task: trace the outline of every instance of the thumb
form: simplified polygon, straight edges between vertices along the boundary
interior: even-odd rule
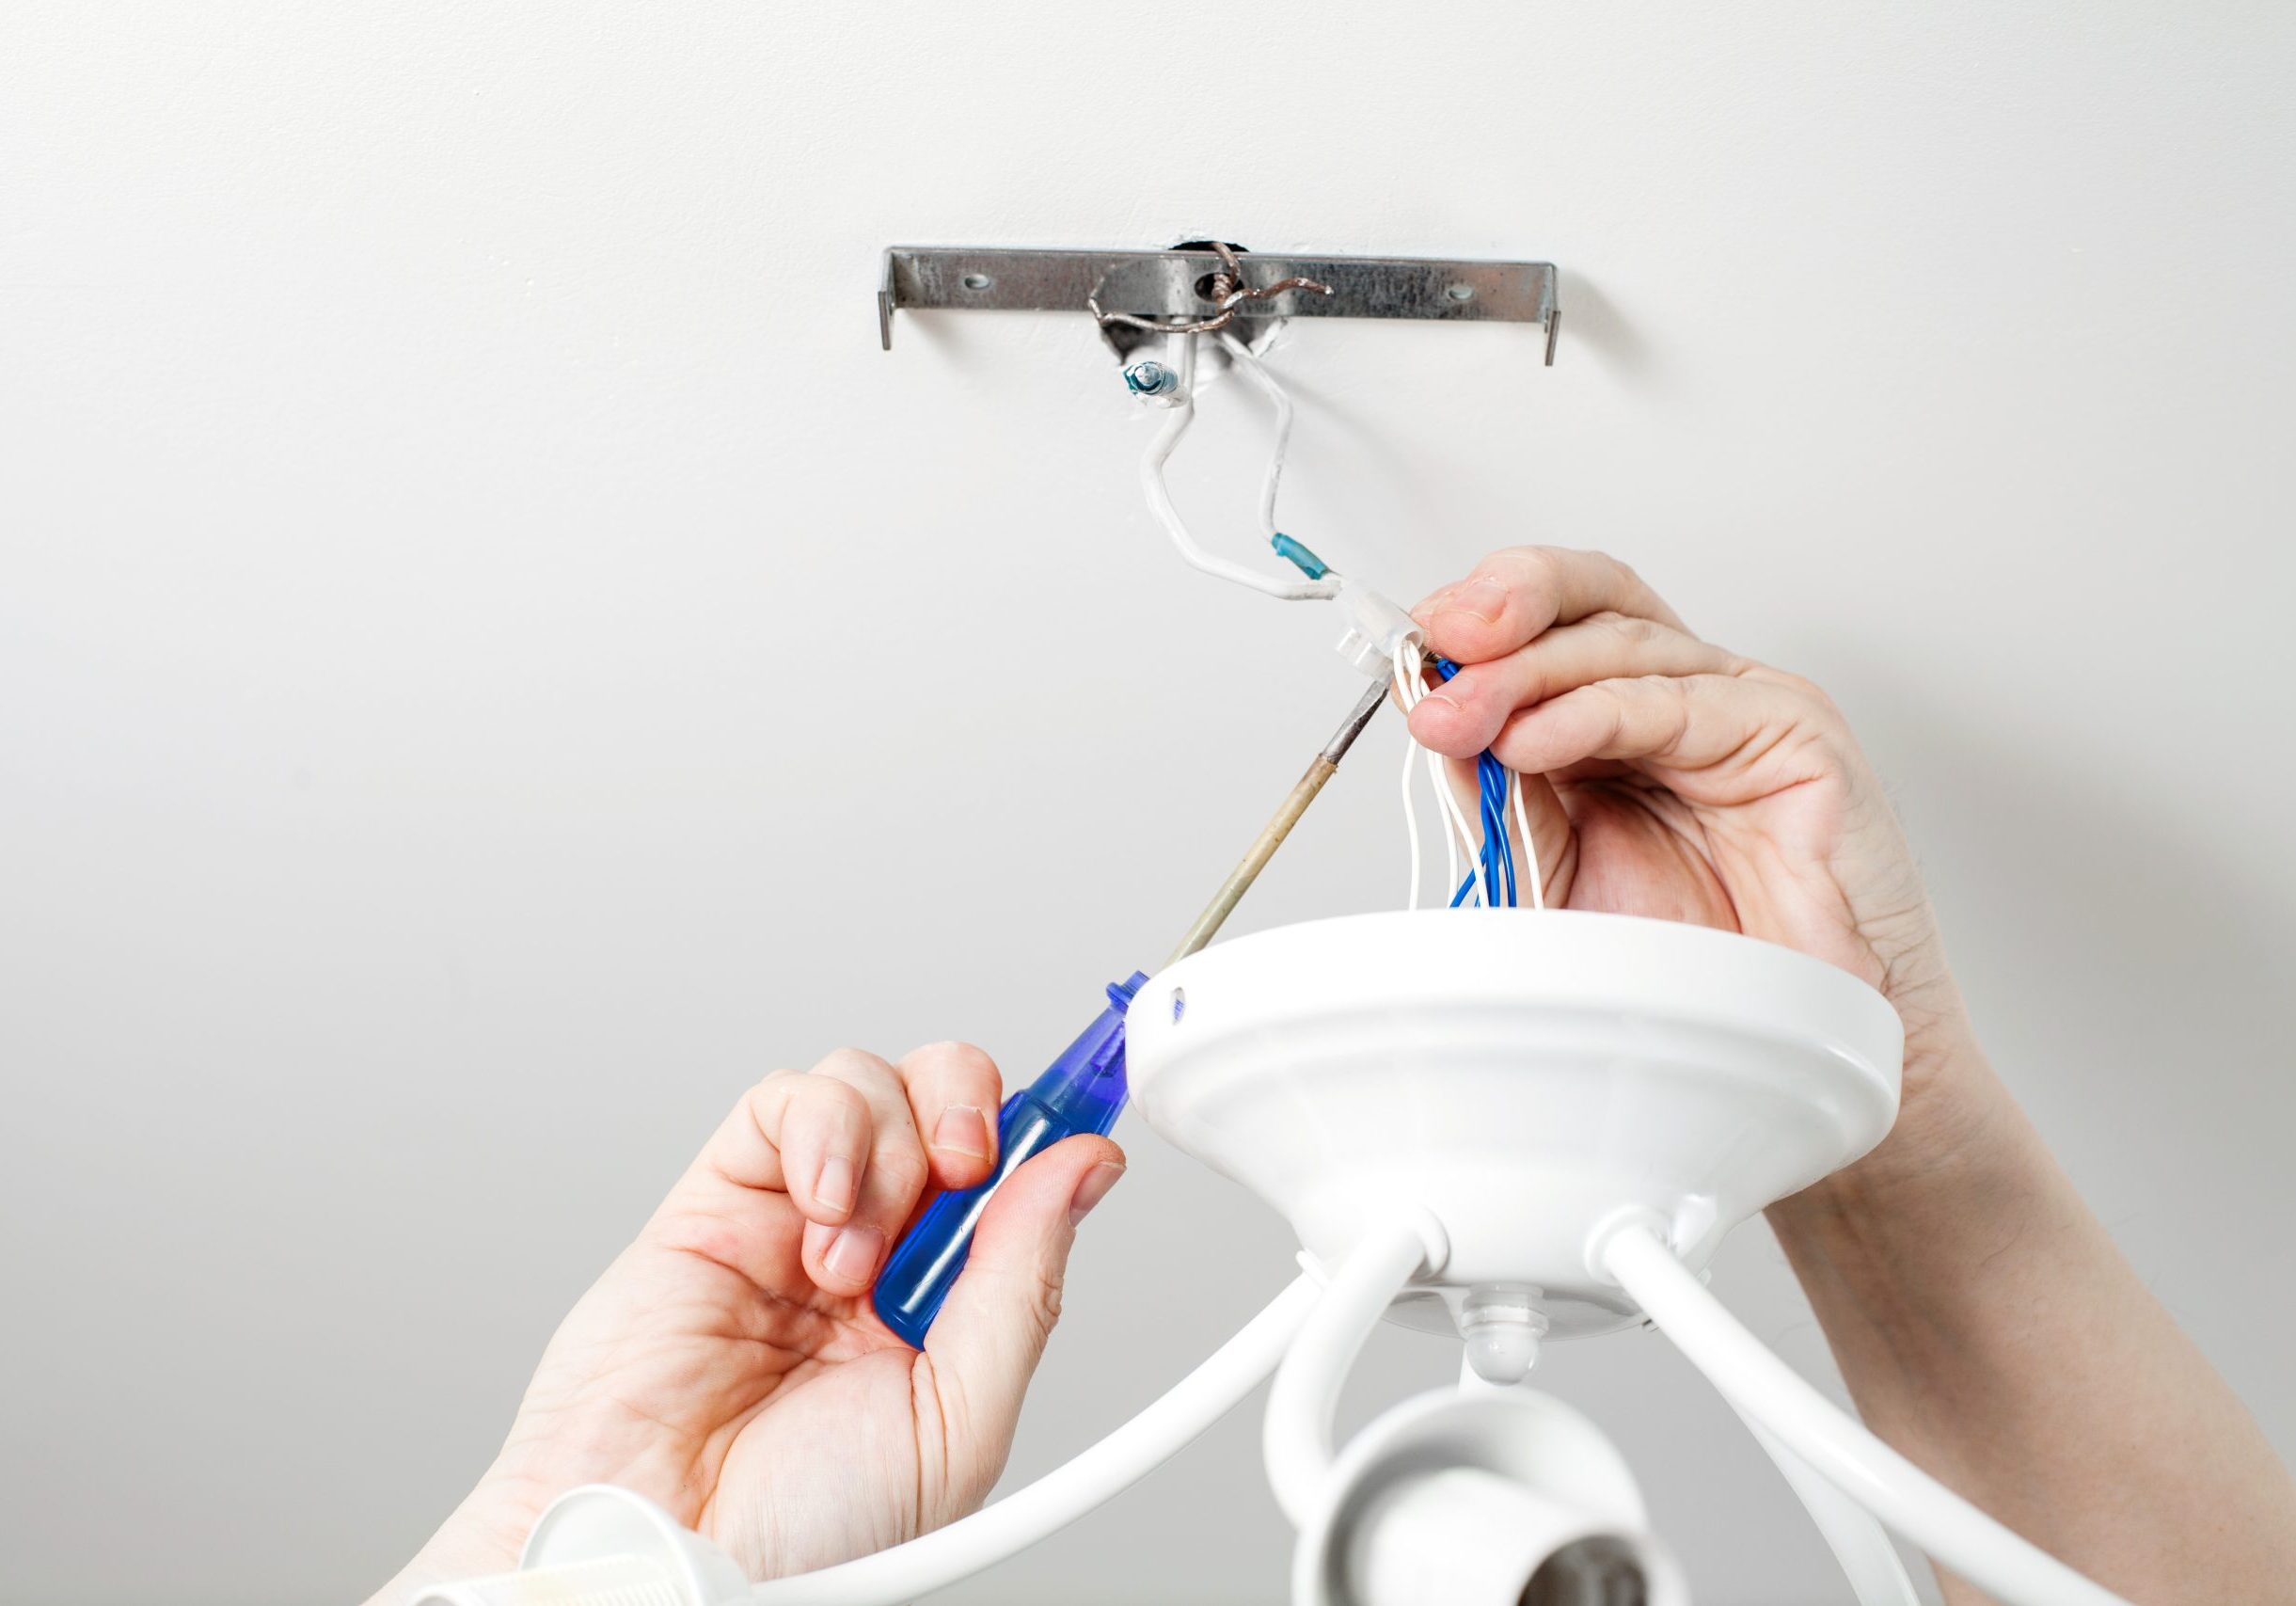
[[[1024,1392],[1057,1317],[1067,1262],[1078,1223],[1121,1176],[1125,1163],[1123,1152],[1106,1137],[1085,1135],[1068,1137],[1017,1168],[999,1187],[978,1223],[969,1257],[927,1335],[926,1345],[952,1441],[947,1447],[952,1464],[977,1460],[987,1471],[982,1494],[1001,1468]]]

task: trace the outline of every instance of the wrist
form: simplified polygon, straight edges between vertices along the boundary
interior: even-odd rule
[[[1918,1013],[1900,1007],[1908,1025],[1899,1113],[1889,1133],[1868,1154],[1770,1208],[1769,1216],[1780,1235],[1803,1234],[1824,1223],[1854,1225],[1881,1217],[1916,1220],[1929,1200],[1965,1200],[1987,1190],[1987,1176],[2019,1167],[2023,1137],[2031,1129],[1980,1048],[1956,999],[1951,1009]]]
[[[546,1490],[523,1488],[519,1480],[492,1468],[389,1583],[372,1597],[368,1606],[404,1606],[416,1592],[443,1583],[515,1571],[529,1530],[550,1496]]]

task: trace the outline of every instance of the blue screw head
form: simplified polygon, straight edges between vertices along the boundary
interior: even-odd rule
[[[1159,361],[1144,360],[1123,369],[1123,376],[1130,391],[1138,396],[1162,396],[1170,394],[1177,390],[1180,381],[1178,373]]]

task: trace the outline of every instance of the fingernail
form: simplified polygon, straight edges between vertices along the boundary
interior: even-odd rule
[[[945,1109],[937,1121],[931,1141],[933,1149],[985,1160],[990,1154],[988,1124],[983,1111],[976,1106],[954,1105]]]
[[[847,1227],[838,1232],[824,1256],[825,1268],[840,1280],[856,1284],[866,1283],[873,1275],[883,1246],[883,1232],[873,1227]]]
[[[1416,605],[1410,612],[1412,618],[1424,625],[1434,613],[1443,610],[1451,595],[1457,588],[1455,584],[1443,587]]]
[[[1457,584],[1444,596],[1435,612],[1460,612],[1469,613],[1486,622],[1495,622],[1503,611],[1507,594],[1505,588],[1494,580],[1478,579]]]
[[[849,1212],[855,1203],[857,1189],[856,1170],[851,1162],[843,1156],[831,1155],[824,1161],[814,1186],[815,1200],[820,1207],[837,1213]]]
[[[1427,692],[1422,699],[1422,703],[1438,703],[1446,706],[1457,712],[1464,711],[1464,705],[1448,691],[1437,690]]]
[[[1069,1211],[1070,1226],[1078,1224],[1104,1198],[1125,1172],[1125,1165],[1116,1162],[1103,1162],[1098,1164],[1081,1179],[1072,1197]]]

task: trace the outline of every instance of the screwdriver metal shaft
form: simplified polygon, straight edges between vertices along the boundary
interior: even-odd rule
[[[1147,978],[1139,973],[1109,989],[1109,1007],[1037,1081],[1007,1098],[998,1115],[997,1171],[980,1185],[942,1193],[901,1238],[879,1277],[872,1297],[875,1310],[891,1330],[919,1347],[964,1264],[978,1219],[1004,1178],[1031,1155],[1080,1131],[1106,1133],[1126,1101],[1124,1027],[1127,1007]],[[1302,776],[1171,956],[1175,961],[1208,945],[1297,822],[1387,694],[1385,679],[1370,688]]]
[[[1389,685],[1384,677],[1370,686],[1329,741],[1322,748],[1166,961],[1167,964],[1207,946],[1329,779],[1351,746],[1386,700]]]

